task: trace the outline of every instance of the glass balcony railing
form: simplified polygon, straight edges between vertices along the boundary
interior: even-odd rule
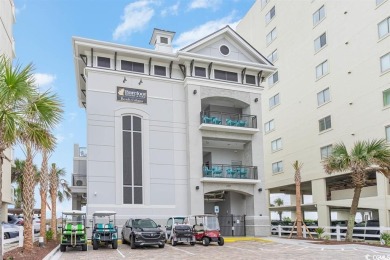
[[[73,174],[72,179],[72,186],[86,186],[86,184],[87,176],[85,175],[77,174]]]
[[[255,166],[244,166],[232,165],[216,164],[206,165],[204,164],[202,168],[203,172],[203,177],[218,178],[241,179],[246,179],[257,180],[258,178],[258,174],[257,167]]]
[[[200,123],[203,124],[209,124],[229,126],[237,127],[252,128],[257,128],[257,117],[254,115],[250,115],[235,113],[230,113],[214,111],[202,111],[200,114]]]

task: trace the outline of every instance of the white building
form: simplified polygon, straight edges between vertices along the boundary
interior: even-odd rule
[[[304,163],[302,174],[302,185],[304,194],[310,195],[303,205],[304,212],[318,212],[319,226],[328,226],[332,215],[337,215],[337,219],[346,219],[351,203],[353,191],[350,178],[341,174],[326,176],[320,161],[330,153],[332,144],[343,141],[350,148],[356,140],[387,138],[390,142],[390,0],[378,0],[330,1],[324,0],[308,1],[258,0],[252,7],[237,27],[237,31],[255,48],[263,51],[279,70],[267,79],[267,86],[264,90],[262,106],[264,128],[265,188],[269,194],[283,193],[288,195],[295,193],[292,163],[296,160]],[[379,219],[381,226],[389,226],[389,216],[390,202],[389,197],[389,180],[374,172],[369,177],[368,186],[363,188],[359,205],[359,212],[368,214],[368,218]],[[294,211],[295,199],[292,195],[292,204],[281,207],[270,207],[271,211]]]
[[[270,229],[262,225],[269,225],[269,215],[263,185],[263,156],[260,81],[275,71],[273,65],[228,26],[176,52],[172,48],[173,32],[155,29],[150,42],[156,48],[152,50],[75,37],[73,41],[75,68],[79,104],[87,110],[87,174],[86,178],[87,212],[89,218],[95,210],[115,210],[122,222],[132,216],[153,218],[163,226],[170,215],[214,213],[215,206],[219,206],[219,214],[223,233],[231,235],[232,229],[231,215],[245,217],[247,234],[266,235]],[[237,227],[235,233],[245,234],[244,229]],[[234,225],[242,225],[237,220]]]
[[[10,59],[15,58],[15,48],[13,36],[13,32],[12,27],[15,22],[15,8],[13,0],[1,0],[0,3],[0,55],[4,55]],[[2,192],[1,211],[1,221],[7,221],[8,209],[8,205],[14,203],[14,198],[13,189],[11,185],[11,163],[13,159],[13,153],[12,149],[8,149],[5,151],[5,155],[11,162],[4,158],[2,170]]]

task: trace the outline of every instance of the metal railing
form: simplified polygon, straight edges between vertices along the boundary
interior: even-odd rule
[[[77,174],[73,174],[72,179],[72,186],[86,186],[86,184],[87,176],[85,175]]]
[[[229,126],[237,127],[252,128],[257,128],[257,116],[253,115],[249,115],[236,113],[230,113],[215,111],[203,111],[201,112],[200,113],[200,123],[203,124],[209,124]]]
[[[257,180],[258,178],[258,174],[257,167],[255,166],[230,165],[218,164],[211,164],[207,165],[205,163],[202,167],[203,177],[216,178],[242,179],[248,179]]]

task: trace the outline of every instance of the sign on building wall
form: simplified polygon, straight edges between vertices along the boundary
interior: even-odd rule
[[[118,86],[117,89],[117,101],[131,102],[138,103],[142,103],[146,104],[147,102],[147,91],[145,90],[129,88],[121,87]]]

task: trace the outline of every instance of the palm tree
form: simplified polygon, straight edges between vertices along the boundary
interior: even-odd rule
[[[283,199],[279,198],[278,198],[274,200],[274,204],[277,206],[281,206],[285,204],[284,203]],[[277,212],[279,215],[279,220],[282,221],[282,215],[283,211],[279,211]]]
[[[302,238],[302,220],[301,201],[301,175],[300,173],[303,166],[303,163],[299,163],[298,161],[295,161],[292,165],[295,171],[294,180],[295,180],[296,190],[296,214],[297,232],[297,236],[298,238]]]
[[[23,187],[23,174],[25,166],[25,160],[15,159],[14,164],[11,168],[11,183],[16,183],[17,187],[15,189],[15,208],[22,208],[23,203],[22,199]],[[37,169],[37,167],[34,163],[34,171],[36,176],[35,180],[36,180],[35,186],[36,185],[40,175]]]
[[[48,159],[50,156],[49,152],[47,149],[43,149],[42,154],[42,162],[40,176],[39,176],[41,203],[41,215],[40,232],[40,236],[46,239],[46,207],[47,203],[48,181]]]
[[[343,172],[348,171],[351,176],[354,189],[354,193],[348,221],[346,241],[352,241],[353,230],[355,218],[362,188],[366,185],[367,172],[378,171],[385,175],[389,179],[390,159],[390,148],[384,139],[381,140],[361,141],[356,142],[349,153],[344,143],[340,143],[333,146],[331,154],[323,162],[323,166],[327,174],[331,174],[337,172]]]
[[[57,237],[56,229],[57,231],[56,203],[58,198],[59,202],[63,202],[64,198],[69,200],[71,197],[71,191],[69,185],[67,181],[61,178],[66,175],[65,169],[61,169],[57,168],[56,164],[52,162],[50,173],[49,191],[51,199],[51,205],[52,203],[51,210],[51,229],[53,232],[53,236],[55,240]]]

